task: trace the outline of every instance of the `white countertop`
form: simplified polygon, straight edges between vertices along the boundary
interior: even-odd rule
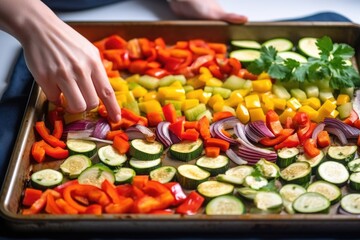
[[[273,21],[303,17],[320,12],[336,12],[345,16],[355,23],[360,24],[360,0],[354,0],[296,0],[257,0],[253,1],[243,0],[218,0],[225,10],[239,13],[248,16],[249,20],[254,22],[265,21]],[[165,0],[134,0],[130,1],[121,2],[94,9],[74,12],[60,13],[59,17],[66,21],[146,21],[169,20],[176,20],[177,18],[171,11]],[[0,97],[5,89],[15,60],[21,47],[17,41],[12,37],[4,32],[0,31]]]

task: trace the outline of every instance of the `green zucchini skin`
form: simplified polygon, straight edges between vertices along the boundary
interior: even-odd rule
[[[33,173],[30,178],[32,187],[36,188],[37,189],[44,190],[50,188],[56,187],[56,186],[61,184],[62,183],[64,178],[62,173],[59,171],[52,169],[43,169]]]
[[[136,174],[135,170],[131,169],[133,168],[122,167],[122,168],[117,169],[114,174],[115,178],[115,184],[123,184],[127,183],[131,184],[133,179]]]
[[[349,187],[353,190],[357,192],[360,192],[360,172],[355,172],[351,174],[349,178]]]
[[[340,200],[342,196],[341,189],[337,186],[335,184],[329,183],[325,181],[319,180],[320,181],[316,181],[310,184],[307,189],[307,192],[315,192],[319,193],[323,195],[330,201],[331,205],[335,204],[336,203]]]
[[[200,156],[203,150],[203,143],[201,139],[198,139],[198,140],[194,142],[188,141],[183,141],[179,143],[175,144],[172,145],[169,150],[171,156],[176,159],[180,161],[187,162],[195,159]]]
[[[206,205],[205,212],[208,215],[239,215],[244,214],[246,210],[245,207],[244,203],[238,198],[232,195],[223,195],[214,198]]]
[[[151,171],[158,168],[162,166],[162,162],[160,158],[153,160],[141,160],[133,158],[132,157],[129,161],[129,166],[134,169],[137,175],[149,175]]]
[[[60,166],[60,170],[71,179],[77,178],[81,173],[81,172],[92,165],[92,162],[90,158],[85,155],[79,154],[75,154],[77,155],[72,155],[67,158]]]
[[[309,183],[311,179],[311,167],[309,163],[307,162],[295,162],[290,165],[284,169],[280,172],[280,176],[281,180],[287,184],[297,184],[303,186],[309,184]],[[299,169],[303,171],[303,172],[296,174],[295,175],[294,170],[299,170]]]
[[[330,146],[327,152],[327,156],[326,154],[327,159],[331,161],[335,161],[343,164],[346,165],[351,161],[354,160],[356,152],[357,152],[357,146],[353,145],[354,146]]]
[[[281,148],[283,149],[279,149],[277,153],[277,158],[276,163],[280,168],[284,168],[295,162],[297,157],[299,153],[299,150],[296,148]]]
[[[234,191],[234,187],[232,184],[220,182],[212,180],[208,180],[201,183],[197,186],[197,192],[205,198],[205,202],[209,202],[211,199],[224,195],[232,195]]]
[[[90,158],[91,158],[95,155],[97,151],[97,147],[95,142],[87,140],[75,139],[68,139],[66,143],[67,147],[69,151],[69,155],[83,154],[84,155]]]
[[[195,164],[201,168],[209,172],[210,172],[211,176],[216,176],[216,175],[225,173],[228,170],[230,163],[229,159],[225,156],[224,155],[220,155],[215,158],[211,158],[206,156],[203,156],[198,159],[197,160]]]
[[[97,163],[86,169],[79,175],[78,179],[79,183],[83,184],[87,184],[95,186],[101,189],[101,185],[102,183],[106,178],[109,182],[114,183],[115,181],[115,176],[113,171],[108,167],[102,163]]]
[[[150,177],[150,179],[155,180],[161,183],[165,183],[173,181],[175,179],[176,173],[177,171],[175,167],[171,166],[163,166],[153,170],[149,173]]]
[[[336,185],[340,187],[341,187],[347,184],[349,177],[349,173],[345,166],[343,164],[336,161],[326,161],[322,163],[321,163],[318,168],[316,174],[316,178]]]
[[[195,165],[187,164],[185,164],[178,167],[177,170],[176,178],[177,180],[184,189],[187,189],[192,190],[196,189],[199,184],[208,180],[210,176],[210,173],[202,169]],[[195,175],[195,177],[193,173],[197,173]]]
[[[295,212],[299,213],[308,214],[314,214],[329,213],[330,206],[330,202],[326,197],[319,193],[315,192],[306,192],[295,199],[293,203],[293,207],[295,211]],[[319,205],[315,208],[314,209],[315,205],[308,205],[309,202],[315,202]]]
[[[160,158],[163,153],[163,146],[160,142],[154,141],[156,142],[147,142],[146,140],[142,139],[135,139],[130,142],[130,145],[129,154],[133,157],[140,160],[154,160]]]

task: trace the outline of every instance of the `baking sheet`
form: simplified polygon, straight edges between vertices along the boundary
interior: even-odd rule
[[[358,225],[359,216],[354,215],[339,215],[335,213],[334,206],[331,213],[326,215],[312,214],[307,215],[301,214],[292,215],[284,214],[246,214],[238,216],[209,216],[201,214],[192,216],[168,215],[122,214],[123,215],[104,214],[100,216],[90,215],[55,215],[41,214],[29,216],[24,216],[19,213],[19,206],[22,192],[30,177],[32,171],[46,167],[55,167],[59,165],[59,161],[46,162],[41,164],[34,164],[30,159],[30,152],[31,144],[35,139],[33,128],[35,122],[43,117],[46,107],[46,98],[38,86],[34,85],[9,165],[0,200],[0,213],[7,221],[10,227],[20,231],[56,231],[60,230],[113,231],[159,231],[163,232],[170,231],[227,232],[260,231],[337,231],[341,230],[354,231]],[[352,23],[308,22],[251,23],[242,26],[236,25],[231,25],[221,22],[193,21],[175,22],[110,22],[68,23],[92,42],[113,34],[118,34],[126,39],[145,37],[152,39],[162,36],[169,45],[179,40],[185,40],[200,38],[210,41],[227,43],[231,40],[242,39],[252,39],[261,42],[271,38],[280,37],[285,37],[296,43],[299,38],[307,36],[315,37],[330,36],[334,42],[344,42],[355,48],[356,54],[353,63],[360,63],[360,26]]]

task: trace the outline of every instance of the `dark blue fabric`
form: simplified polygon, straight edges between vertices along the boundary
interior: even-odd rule
[[[88,9],[106,5],[117,2],[123,1],[125,0],[75,0],[77,1],[69,0],[41,0],[54,11],[75,11]]]

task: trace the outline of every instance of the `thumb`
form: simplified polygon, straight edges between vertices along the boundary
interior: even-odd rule
[[[223,20],[231,23],[240,24],[245,24],[248,20],[249,19],[245,16],[234,13],[224,13],[222,17],[221,16],[221,20]]]

